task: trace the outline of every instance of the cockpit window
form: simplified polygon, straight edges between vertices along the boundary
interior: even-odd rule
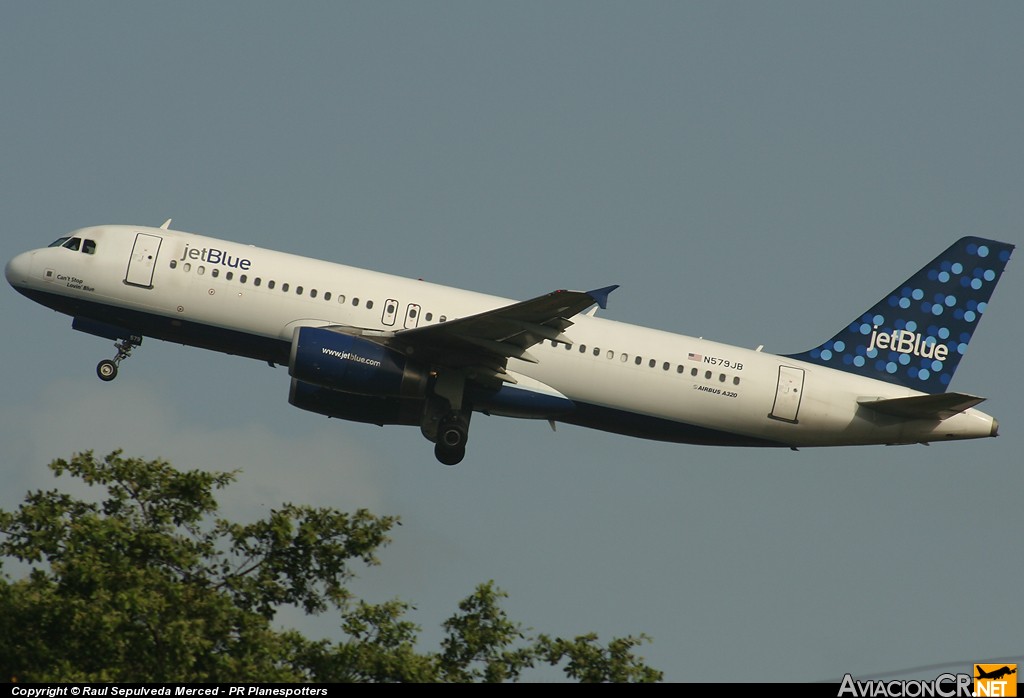
[[[92,240],[75,237],[61,237],[51,243],[48,247],[62,247],[74,251],[81,251],[87,254],[95,254],[96,248],[96,242]]]

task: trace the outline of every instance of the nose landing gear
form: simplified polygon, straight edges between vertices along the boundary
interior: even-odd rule
[[[131,339],[123,339],[115,343],[117,353],[114,359],[105,359],[99,362],[96,368],[97,377],[106,382],[114,380],[118,373],[118,367],[119,363],[130,356],[133,349],[137,347],[142,342]]]

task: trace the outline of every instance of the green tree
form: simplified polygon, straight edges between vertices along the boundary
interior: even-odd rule
[[[559,666],[569,678],[584,681],[656,681],[662,677],[633,652],[647,637],[616,638],[604,647],[592,633],[569,640],[528,634],[499,607],[505,594],[490,582],[478,586],[443,625],[446,634],[437,652],[418,649],[419,627],[404,618],[410,606],[397,600],[375,605],[353,598],[346,585],[354,574],[352,564],[376,565],[375,551],[386,543],[397,517],[285,504],[254,524],[238,524],[218,517],[215,493],[235,480],[235,473],[178,471],[165,461],[125,458],[117,451],[99,460],[90,451],[49,464],[56,475],[67,474],[99,489],[97,501],[76,498],[56,490],[30,492],[16,512],[0,511],[0,559],[17,559],[29,572],[15,581],[6,573],[0,579],[0,678],[27,681],[404,681],[427,682],[507,681],[519,679],[525,670],[540,666]],[[311,641],[295,631],[275,629],[272,622],[279,607],[290,603],[313,615],[331,610],[339,613],[342,641]]]

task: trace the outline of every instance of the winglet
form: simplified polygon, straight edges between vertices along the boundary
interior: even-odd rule
[[[608,297],[610,293],[619,287],[619,284],[606,287],[586,292],[598,305],[601,309],[606,309]]]

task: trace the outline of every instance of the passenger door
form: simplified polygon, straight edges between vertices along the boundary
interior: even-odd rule
[[[152,289],[152,284],[156,261],[161,244],[162,238],[158,236],[145,233],[137,233],[124,281],[128,284]]]
[[[775,401],[770,416],[776,419],[796,423],[801,402],[805,371],[799,368],[780,366]]]

